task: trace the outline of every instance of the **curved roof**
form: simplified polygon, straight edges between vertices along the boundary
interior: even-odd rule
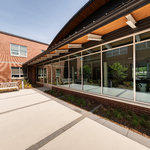
[[[79,39],[83,38],[88,35],[87,34],[91,33],[104,36],[103,37],[105,41],[107,36],[107,41],[110,40],[110,34],[114,39],[116,36],[116,31],[121,28],[127,26],[126,21],[125,15],[132,13],[138,18],[137,21],[139,21],[149,16],[148,9],[149,11],[149,7],[146,9],[143,7],[150,3],[150,1],[148,0],[114,0],[90,0],[87,4],[82,7],[62,29],[57,35],[47,49],[48,50],[40,54],[24,64],[24,65],[36,63],[42,63],[53,58],[49,57],[55,50],[59,50],[61,47],[61,51],[62,50],[67,48],[62,47],[70,43],[80,44],[80,43]],[[130,31],[130,27],[128,27],[127,30],[125,29],[124,33],[127,34],[137,32],[139,29]],[[104,29],[106,29],[107,27],[107,31],[103,33]],[[117,28],[112,28],[112,26],[114,26]],[[87,39],[85,43],[88,43]],[[138,11],[136,12],[133,11]]]
[[[60,31],[56,36],[52,42],[51,43],[49,47],[50,47],[56,44],[60,41],[68,36],[76,27],[77,26],[84,20],[89,16],[92,14],[101,7],[110,1],[111,0],[90,0],[74,15],[67,23]]]

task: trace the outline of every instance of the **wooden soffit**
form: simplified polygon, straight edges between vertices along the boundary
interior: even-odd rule
[[[102,36],[109,33],[119,29],[123,27],[127,26],[127,20],[125,16],[122,17],[104,26],[97,29],[90,33]],[[148,4],[136,10],[131,13],[130,13],[134,18],[137,21],[139,21],[150,16],[150,4]],[[85,43],[89,41],[88,38],[88,34],[75,40],[70,43],[71,44],[81,44]],[[68,46],[68,44],[65,45],[59,48],[60,49],[69,49]]]

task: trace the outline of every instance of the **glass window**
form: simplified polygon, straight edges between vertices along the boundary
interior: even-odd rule
[[[37,71],[37,81],[43,83],[43,68],[38,68]]]
[[[113,48],[118,47],[129,44],[133,43],[133,37],[128,37],[130,38],[124,38],[126,39],[119,40],[115,42],[110,43],[102,46],[102,50],[105,50]]]
[[[100,66],[101,62],[101,58],[100,60],[101,57],[99,53],[98,54],[90,55],[83,57],[83,73],[84,85],[83,87],[84,91],[90,92],[93,93],[100,93],[101,91],[101,64]]]
[[[11,67],[11,74],[12,78],[18,78],[19,76],[19,67]]]
[[[20,68],[20,76],[23,77],[24,75],[23,68]]]
[[[69,61],[70,65],[69,63],[70,69],[70,87],[74,89],[81,90],[82,89],[81,84],[81,58],[79,57],[80,58],[73,59]]]
[[[63,57],[59,59],[61,60],[60,61],[68,60],[68,57]]]
[[[110,51],[109,50],[106,54],[106,57],[111,57],[121,55],[127,54],[128,52],[128,47],[122,47],[124,48],[120,48]]]
[[[61,81],[61,86],[69,87],[68,76],[68,60],[64,61],[61,61],[60,63],[61,73],[60,71]]]
[[[146,102],[150,102],[150,40],[149,42],[139,43],[141,44],[136,44],[136,100],[139,101]]]
[[[52,64],[52,81],[53,85],[61,85],[61,81],[60,74],[61,71],[60,62],[56,62]]]
[[[52,74],[52,65],[48,65],[47,68],[48,80],[48,84],[52,84],[51,76]]]
[[[149,32],[143,33],[135,36],[136,42],[139,42],[145,40],[150,39],[150,30]]]
[[[88,50],[82,52],[82,55],[87,55],[92,53],[99,52],[100,51],[100,47],[98,47]]]
[[[11,67],[11,74],[12,78],[26,77],[27,77],[27,68],[17,67]]]
[[[22,46],[14,44],[11,44],[11,55],[13,56],[26,57],[27,57],[27,47],[26,46]]]
[[[20,46],[20,56],[23,57],[27,57],[27,47],[23,46]]]
[[[81,55],[81,53],[75,53],[77,54],[70,55],[69,58],[71,58],[80,57]]]
[[[44,68],[44,74],[43,72],[44,78],[44,83],[47,83],[47,68]]]
[[[109,51],[105,52],[103,52],[103,94],[109,95],[117,97],[124,98],[133,99],[133,47],[131,46],[123,48],[122,48]]]

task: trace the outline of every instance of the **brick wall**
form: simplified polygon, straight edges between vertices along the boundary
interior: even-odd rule
[[[54,89],[59,90],[64,92],[62,93],[69,93],[69,94],[78,96],[82,98],[91,99],[93,99],[97,101],[101,104],[105,105],[106,106],[110,106],[116,108],[120,108],[127,111],[131,110],[132,111],[136,113],[137,114],[146,114],[150,115],[150,109],[142,106],[138,106],[133,104],[129,104],[122,102],[115,101],[112,99],[102,98],[97,96],[93,96],[85,93],[80,94],[82,93],[74,91],[64,89],[57,87],[59,88],[55,87],[52,87],[52,89]]]
[[[28,78],[32,84],[36,84],[36,78],[37,70],[36,66],[29,66],[28,69]]]
[[[22,64],[39,54],[41,53],[41,50],[46,50],[48,46],[48,45],[42,43],[36,42],[19,37],[14,36],[7,34],[0,33],[0,82],[6,82],[11,81],[11,67],[22,67]],[[15,44],[25,46],[27,47],[27,57],[21,57],[11,56],[10,51],[10,44]]]

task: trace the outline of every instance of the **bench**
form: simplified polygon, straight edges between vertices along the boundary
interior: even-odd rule
[[[19,82],[6,82],[4,83],[0,83],[0,92],[2,90],[6,90],[15,89],[19,90],[18,83]]]

